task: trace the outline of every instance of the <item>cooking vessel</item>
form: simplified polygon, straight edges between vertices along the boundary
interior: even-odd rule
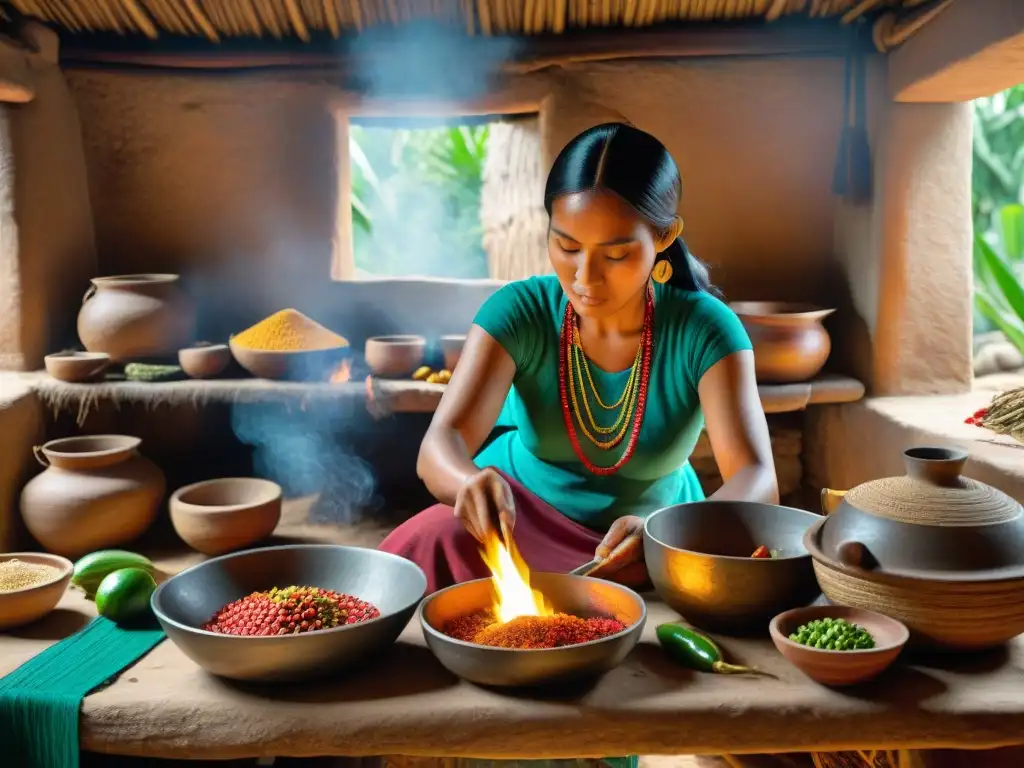
[[[1024,588],[1024,512],[1019,504],[1001,491],[962,475],[969,454],[957,448],[923,446],[904,451],[906,474],[865,483],[843,494],[835,509],[808,530],[804,542],[813,558],[816,574],[826,596],[835,603],[881,611],[904,622],[910,628],[913,645],[968,650],[998,645],[1024,631],[1024,602],[1018,598]],[[822,498],[835,501],[840,495],[828,490]]]
[[[756,379],[762,383],[789,383],[806,381],[818,374],[826,362],[831,351],[831,338],[822,321],[835,311],[809,304],[778,302],[734,302],[729,305],[737,315],[751,339],[755,360]]]
[[[178,574],[159,586],[150,601],[155,615],[171,641],[194,662],[212,674],[244,681],[291,681],[317,677],[358,664],[372,654],[393,644],[412,616],[416,606],[426,591],[426,578],[422,570],[408,559],[371,549],[331,545],[292,545],[246,551],[211,559]],[[223,635],[199,629],[222,607],[255,591],[294,585],[307,585],[338,591],[370,602],[380,610],[380,617],[368,621],[295,635],[252,637]]]
[[[675,505],[656,511],[646,519],[644,529],[644,553],[649,576],[659,596],[689,622],[699,627],[722,632],[742,632],[765,629],[771,618],[782,611],[812,603],[820,593],[810,557],[803,543],[804,534],[821,516],[798,509],[755,502],[705,501]],[[761,559],[750,556],[761,545],[777,551],[777,557]]]
[[[644,599],[629,588],[604,580],[557,573],[531,573],[531,587],[541,592],[555,611],[586,617],[599,615],[616,618],[628,627],[624,631],[595,641],[557,648],[520,650],[484,646],[455,639],[443,633],[442,628],[447,622],[491,607],[494,595],[492,581],[488,578],[461,583],[436,592],[425,599],[419,608],[419,617],[426,643],[443,666],[458,677],[483,686],[512,687],[535,686],[597,676],[613,668],[623,661],[640,639],[647,615]]]

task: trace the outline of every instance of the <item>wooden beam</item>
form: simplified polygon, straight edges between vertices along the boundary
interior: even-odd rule
[[[1024,81],[1024,0],[958,0],[923,27],[904,44],[889,55],[889,81],[893,100],[906,102],[961,102],[993,94]]]
[[[634,59],[755,56],[844,56],[851,41],[851,30],[831,22],[780,22],[773,24],[758,23],[689,25],[673,28],[594,31],[530,37],[466,37],[461,35],[394,31],[364,34],[338,41],[319,40],[303,45],[286,42],[242,42],[226,40],[219,45],[203,44],[194,40],[169,40],[141,47],[130,40],[112,40],[104,36],[68,38],[62,53],[63,67],[108,66],[196,70],[300,69],[385,70],[396,62],[430,61],[442,53],[444,67],[457,60],[495,73],[520,74],[576,63]]]

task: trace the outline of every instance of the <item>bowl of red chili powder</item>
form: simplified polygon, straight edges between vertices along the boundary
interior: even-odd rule
[[[506,622],[496,622],[492,610],[494,595],[492,580],[488,578],[457,584],[430,595],[420,605],[419,616],[426,644],[444,667],[459,677],[482,686],[505,687],[537,686],[596,677],[620,664],[640,640],[647,614],[644,599],[629,588],[605,580],[554,573],[532,573],[530,586],[544,595],[555,615],[548,616],[521,616]]]
[[[244,681],[297,681],[341,671],[392,645],[408,623],[427,588],[424,571],[407,559],[372,549],[330,545],[291,545],[249,550],[211,559],[180,573],[158,586],[151,600],[153,611],[169,639],[187,656],[206,671],[219,676]]]

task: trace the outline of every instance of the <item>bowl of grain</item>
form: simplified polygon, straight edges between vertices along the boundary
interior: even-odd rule
[[[230,350],[235,359],[244,369],[257,378],[314,381],[327,381],[349,356],[350,352],[348,341],[294,309],[285,309],[274,314],[229,339]]]
[[[63,557],[46,553],[14,552],[0,554],[0,631],[22,626],[36,621],[48,615],[58,604],[66,591],[73,572],[73,562]]]

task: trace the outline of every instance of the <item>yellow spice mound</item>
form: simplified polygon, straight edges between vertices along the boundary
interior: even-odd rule
[[[272,315],[233,337],[232,341],[236,345],[244,348],[267,351],[309,351],[329,349],[348,345],[348,341],[294,309],[284,309]]]

